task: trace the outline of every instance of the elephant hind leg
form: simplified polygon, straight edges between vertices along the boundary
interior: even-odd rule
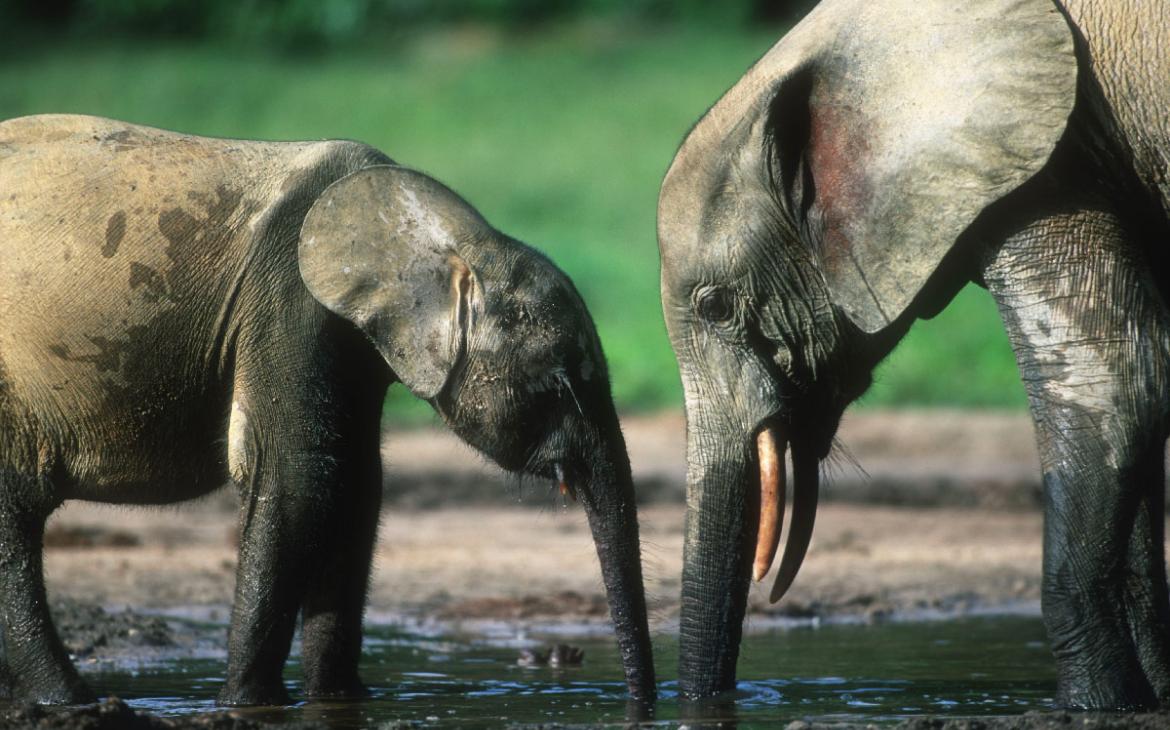
[[[3,669],[8,690],[13,699],[48,704],[75,704],[94,700],[94,695],[77,673],[53,625],[49,612],[43,576],[42,555],[44,526],[48,511],[29,506],[27,497],[39,490],[10,476],[0,475],[0,638],[5,656]]]

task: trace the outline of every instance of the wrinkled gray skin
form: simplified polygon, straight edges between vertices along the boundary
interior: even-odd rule
[[[591,320],[572,283],[543,256],[493,229],[464,200],[425,175],[397,166],[375,149],[355,142],[265,143],[198,138],[91,117],[42,115],[0,123],[0,604],[6,684],[13,697],[49,703],[79,702],[92,696],[69,661],[46,610],[40,549],[45,518],[66,499],[141,504],[171,503],[209,493],[231,476],[242,495],[240,554],[223,705],[288,703],[281,677],[298,614],[302,617],[305,692],[311,697],[360,695],[361,622],[382,487],[378,429],[385,389],[397,380],[428,401],[463,439],[509,470],[551,479],[559,471],[584,504],[596,542],[631,694],[652,700],[654,687],[630,468],[608,387],[606,366]]]
[[[787,549],[798,565],[815,509],[819,463],[827,456],[842,410],[868,387],[871,372],[916,319],[932,316],[969,280],[985,286],[998,302],[1025,381],[1042,456],[1046,494],[1043,611],[1059,669],[1059,703],[1084,708],[1150,708],[1170,702],[1170,618],[1163,551],[1163,447],[1167,436],[1169,316],[1166,303],[1170,202],[1170,6],[1137,0],[971,0],[826,0],[765,55],[699,122],[681,147],[664,181],[658,211],[664,312],[687,394],[689,479],[681,626],[680,684],[684,695],[703,698],[733,688],[755,537],[756,434],[765,428],[786,435],[792,460],[794,528]]]

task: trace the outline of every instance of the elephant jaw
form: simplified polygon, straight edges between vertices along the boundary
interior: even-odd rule
[[[745,526],[750,535],[755,527],[756,543],[752,567],[752,579],[757,582],[763,579],[772,566],[781,536],[787,488],[785,456],[789,443],[787,432],[782,426],[770,424],[764,426],[757,435],[756,442],[759,479],[757,498],[758,510],[746,510],[747,520],[758,519],[758,524]],[[818,494],[817,460],[796,448],[792,448],[794,484],[793,507],[788,539],[770,596],[770,602],[774,603],[780,599],[791,585],[801,566],[810,541],[815,517]]]

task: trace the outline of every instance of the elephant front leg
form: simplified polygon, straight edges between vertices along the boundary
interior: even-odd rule
[[[221,705],[283,705],[291,702],[282,677],[301,605],[311,578],[319,574],[327,528],[337,527],[333,519],[337,481],[334,455],[313,448],[285,443],[260,448],[242,490],[243,501],[237,581],[228,646],[229,657],[226,683],[217,698]],[[287,439],[289,434],[272,429]]]
[[[1137,475],[1145,488],[1137,510],[1127,556],[1126,608],[1139,660],[1160,707],[1165,707],[1170,701],[1170,592],[1167,585],[1164,548],[1165,534],[1165,485],[1164,442],[1159,438],[1158,445],[1149,449],[1143,467]]]
[[[1152,708],[1164,694],[1166,678],[1167,612],[1160,506],[1151,496],[1162,488],[1160,463],[1167,432],[1167,313],[1145,267],[1143,257],[1109,207],[1088,201],[1083,208],[1052,213],[1008,238],[990,259],[983,275],[1005,319],[1029,397],[1044,471],[1045,523],[1042,603],[1045,622],[1058,666],[1058,702],[1064,706],[1095,709]]]
[[[1044,477],[1046,500],[1042,602],[1043,614],[1058,669],[1058,704],[1073,708],[1111,710],[1151,709],[1157,705],[1156,692],[1144,671],[1138,651],[1138,637],[1154,635],[1161,627],[1130,623],[1132,618],[1145,619],[1128,611],[1132,595],[1128,562],[1129,546],[1122,532],[1134,522],[1133,503],[1124,493],[1132,488],[1119,474],[1092,473],[1093,464],[1065,462],[1065,468],[1049,468]]]
[[[257,479],[245,489],[236,587],[228,641],[228,663],[226,683],[217,697],[218,704],[233,706],[290,704],[291,700],[283,682],[283,667],[289,653],[304,583],[302,572],[310,555],[297,540],[309,516],[298,498],[280,494],[276,488],[279,478],[268,479]]]
[[[360,697],[367,694],[358,674],[362,645],[362,622],[382,497],[382,470],[378,439],[378,415],[375,411],[369,424],[348,441],[355,446],[355,453],[344,460],[341,483],[331,524],[325,531],[324,557],[318,564],[318,572],[310,579],[303,604],[302,657],[306,696],[314,698]],[[381,400],[370,398],[370,403],[377,404]]]
[[[381,499],[380,416],[388,379],[380,360],[337,359],[338,372],[326,370],[307,382],[295,378],[263,380],[259,386],[248,378],[269,378],[269,369],[256,367],[241,374],[229,429],[229,465],[242,490],[241,546],[229,645],[228,677],[218,702],[228,705],[288,704],[289,697],[281,677],[299,615],[303,615],[303,666],[308,697],[351,696],[364,692],[356,669],[361,650],[362,617]],[[257,392],[280,395],[250,397]]]

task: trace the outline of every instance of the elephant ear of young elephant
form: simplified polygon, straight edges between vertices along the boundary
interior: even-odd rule
[[[765,133],[780,187],[807,239],[817,243],[833,300],[862,331],[876,332],[895,320],[908,306],[958,238],[985,208],[1025,182],[1043,167],[1065,130],[1075,100],[1077,67],[1071,30],[1051,0],[885,0],[847,0],[822,3],[750,72],[766,90]]]
[[[482,309],[482,291],[472,268],[456,253],[460,246],[492,232],[478,212],[448,188],[419,172],[396,166],[374,166],[346,176],[330,185],[313,205],[303,223],[299,247],[300,273],[311,294],[325,307],[358,325],[372,340],[400,381],[419,398],[430,399],[438,395],[467,346],[467,333],[476,312]]]

